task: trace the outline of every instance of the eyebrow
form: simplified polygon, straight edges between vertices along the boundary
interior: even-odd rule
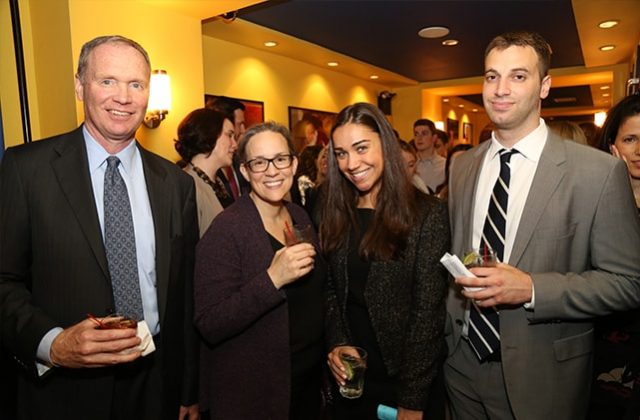
[[[521,72],[530,73],[529,69],[523,67],[520,67],[516,68],[508,70],[508,73]],[[485,70],[484,74],[493,73],[500,74],[500,72],[495,69],[491,68],[486,70]]]

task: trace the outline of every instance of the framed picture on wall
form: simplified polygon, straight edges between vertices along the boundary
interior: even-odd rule
[[[459,137],[459,121],[453,119],[447,118],[447,132],[451,141],[453,142],[452,145]]]
[[[307,145],[312,144],[327,145],[331,128],[334,124],[337,113],[290,106],[288,107],[289,121],[289,125],[295,148],[298,153]]]
[[[470,143],[472,142],[473,136],[473,128],[472,124],[468,122],[464,122],[463,125],[463,137],[465,141],[465,142]]]
[[[253,125],[258,124],[264,122],[264,103],[259,101],[236,98],[231,98],[237,100],[241,102],[245,107],[245,127],[248,128]],[[222,95],[217,95],[205,94],[205,107],[207,107]]]

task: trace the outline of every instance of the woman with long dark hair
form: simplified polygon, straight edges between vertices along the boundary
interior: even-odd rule
[[[594,359],[594,371],[588,420],[611,419],[640,419],[640,308],[610,315],[599,319],[596,324]],[[630,181],[634,192],[636,203],[640,214],[640,95],[636,94],[623,99],[610,109],[600,135],[600,149],[624,161],[627,165]]]
[[[403,159],[393,131],[382,112],[370,104],[358,103],[341,110],[331,133],[328,158],[329,168],[320,229],[323,252],[327,255],[329,266],[327,302],[326,333],[329,346],[328,363],[338,384],[344,384],[348,374],[338,355],[340,351],[353,351],[354,346],[364,348],[368,354],[363,396],[349,401],[336,394],[334,398],[336,419],[375,418],[378,404],[398,407],[398,419],[419,419],[425,410],[434,418],[442,414],[442,395],[442,384],[438,379],[445,348],[443,336],[447,277],[438,260],[450,248],[449,228],[446,206],[437,199],[422,193],[413,187],[406,176]]]

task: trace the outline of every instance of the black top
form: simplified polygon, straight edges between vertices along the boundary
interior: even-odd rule
[[[350,237],[349,251],[347,263],[347,272],[349,281],[346,314],[353,340],[353,344],[366,350],[368,354],[367,361],[367,378],[388,381],[388,376],[371,322],[365,297],[365,290],[371,262],[359,257],[359,247],[363,236],[374,217],[374,209],[357,209],[358,229],[353,228]]]
[[[292,372],[293,384],[297,379],[302,377],[324,360],[323,326],[324,304],[324,280],[326,273],[325,264],[315,264],[314,269],[308,274],[292,283],[286,285],[282,288],[286,295],[288,307]],[[270,240],[275,253],[285,246],[269,233]]]

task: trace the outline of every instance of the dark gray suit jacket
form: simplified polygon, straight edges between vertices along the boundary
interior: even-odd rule
[[[507,391],[513,411],[517,419],[574,419],[585,418],[591,375],[593,340],[593,317],[640,306],[640,225],[624,162],[599,151],[549,134],[521,218],[508,264],[532,274],[535,294],[535,309],[528,311],[521,306],[500,308],[502,364]],[[475,193],[484,155],[491,142],[487,142],[458,157],[450,178],[449,206],[452,229],[452,251],[460,256],[471,248]],[[448,301],[447,337],[450,353],[456,351],[461,336],[466,302],[459,292],[459,287],[452,285]]]
[[[87,314],[105,315],[113,312],[114,305],[106,257],[92,189],[82,129],[8,150],[0,167],[0,299],[2,305],[2,342],[25,369],[19,383],[19,408],[33,418],[76,418],[109,419],[113,378],[113,368],[89,369],[53,369],[46,377],[38,378],[34,373],[37,346],[46,332],[55,327],[68,327],[86,318]],[[175,418],[179,404],[194,404],[197,397],[197,339],[192,323],[192,280],[195,243],[198,235],[193,180],[171,163],[139,146],[155,228],[157,289],[162,343],[164,387],[157,399],[163,403],[168,416]]]
[[[446,272],[438,261],[449,247],[449,230],[445,203],[417,191],[422,218],[409,232],[406,249],[396,258],[390,261],[372,261],[365,288],[365,297],[372,326],[388,373],[397,379],[398,404],[402,407],[417,410],[423,410],[444,351],[443,333],[447,284]],[[326,332],[329,347],[352,344],[350,328],[346,316],[349,281],[347,273],[348,246],[328,257],[329,269]]]

